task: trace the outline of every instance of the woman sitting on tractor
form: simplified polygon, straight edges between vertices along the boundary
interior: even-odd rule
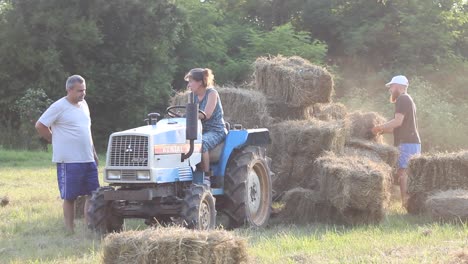
[[[188,87],[194,95],[194,102],[199,104],[199,109],[205,112],[206,117],[199,113],[199,118],[201,119],[203,128],[202,137],[202,168],[205,173],[204,183],[208,185],[210,184],[210,175],[211,177],[210,166],[209,152],[213,149],[225,139],[227,133],[223,116],[223,110],[220,98],[218,92],[213,88],[214,84],[214,76],[211,69],[205,68],[194,68],[187,73],[184,79],[188,82]]]

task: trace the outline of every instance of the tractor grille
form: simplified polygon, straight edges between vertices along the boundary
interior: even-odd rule
[[[112,137],[111,147],[110,154],[110,166],[148,166],[148,137],[142,136],[127,135],[125,136],[116,136]]]
[[[133,181],[137,180],[137,178],[136,171],[132,170],[122,170],[121,175],[121,179],[124,181]]]

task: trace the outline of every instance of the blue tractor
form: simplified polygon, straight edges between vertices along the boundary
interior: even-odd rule
[[[148,115],[147,125],[112,134],[109,139],[104,177],[109,186],[104,186],[93,192],[88,211],[89,227],[101,233],[121,231],[125,218],[142,218],[148,224],[159,223],[163,224],[176,223],[190,228],[206,230],[216,227],[217,212],[222,217],[225,229],[243,226],[261,227],[267,224],[271,210],[272,192],[270,160],[266,155],[266,146],[271,143],[268,129],[243,129],[238,125],[228,129],[226,140],[210,152],[210,158],[212,175],[210,187],[204,183],[204,173],[198,168],[201,161],[202,128],[198,115],[198,105],[190,103],[185,106],[173,106],[168,108],[166,118],[159,119],[159,114],[153,113]]]

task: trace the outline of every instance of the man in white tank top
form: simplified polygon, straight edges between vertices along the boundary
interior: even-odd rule
[[[73,75],[68,78],[66,82],[66,87],[67,95],[53,103],[42,115],[36,123],[36,128],[39,134],[50,143],[52,143],[53,151],[53,155],[52,162],[57,163],[57,172],[58,184],[63,202],[63,209],[65,224],[68,232],[73,233],[74,229],[74,203],[76,198],[81,195],[87,195],[84,210],[85,220],[87,224],[87,211],[90,194],[99,187],[97,171],[98,159],[94,147],[91,132],[91,120],[88,106],[84,98],[86,94],[86,84],[84,78],[78,75]]]

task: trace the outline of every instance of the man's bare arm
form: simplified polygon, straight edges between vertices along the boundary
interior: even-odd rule
[[[52,133],[49,127],[45,126],[45,125],[38,121],[37,121],[35,125],[35,127],[39,135],[50,143],[52,142]]]
[[[372,130],[373,133],[375,134],[388,133],[392,133],[394,129],[401,126],[403,122],[404,116],[404,115],[400,113],[396,113],[395,116],[395,118],[391,120],[384,124],[375,126]]]

